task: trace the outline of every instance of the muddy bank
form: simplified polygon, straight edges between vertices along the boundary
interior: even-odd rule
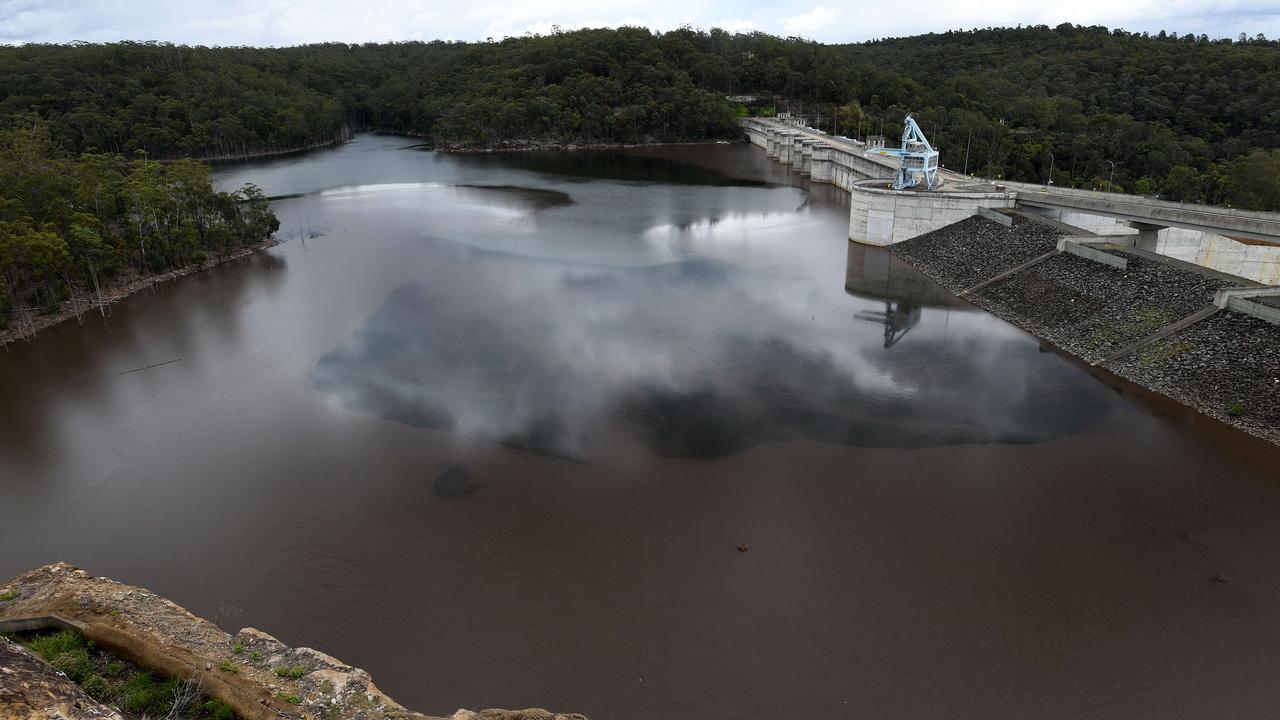
[[[239,717],[251,720],[283,717],[442,720],[405,709],[377,688],[368,673],[311,648],[292,648],[262,631],[246,627],[233,635],[148,590],[97,577],[64,563],[54,563],[16,577],[0,588],[0,630],[25,630],[41,624],[76,630],[87,640],[139,666],[169,678],[198,681],[203,693],[230,706]],[[0,717],[118,717],[113,710],[99,705],[65,679],[49,673],[32,653],[7,643],[0,658],[6,658],[5,691],[0,697]],[[556,714],[538,708],[518,711],[493,710],[473,711],[459,710],[448,717],[452,720],[585,720],[584,716]]]
[[[0,346],[20,340],[29,340],[42,331],[73,318],[81,318],[94,313],[110,314],[111,305],[139,291],[188,275],[210,269],[225,263],[240,259],[275,245],[279,242],[273,237],[241,248],[223,257],[211,259],[204,263],[191,265],[159,274],[130,278],[104,289],[100,297],[89,295],[76,295],[64,301],[58,311],[33,317],[12,317],[8,328],[0,331]]]
[[[1280,327],[1227,310],[1120,357],[1112,357],[1180,319],[1212,306],[1217,289],[1248,283],[1145,253],[1110,248],[1109,253],[1128,262],[1125,270],[1065,253],[1053,255],[974,291],[965,298],[1091,364],[1099,365],[1131,381],[1182,402],[1207,415],[1275,443],[1280,440],[1280,332]],[[950,291],[960,293],[1050,252],[1065,231],[1019,216],[1010,228],[976,216],[890,247],[890,251],[930,275]]]

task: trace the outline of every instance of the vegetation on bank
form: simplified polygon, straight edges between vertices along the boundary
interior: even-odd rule
[[[64,302],[73,301],[93,306],[118,282],[204,263],[269,237],[280,225],[260,190],[250,185],[235,193],[215,192],[206,164],[189,159],[163,164],[140,155],[132,159],[113,153],[86,152],[73,157],[52,137],[45,121],[25,114],[0,130],[0,331],[17,318],[29,321],[36,315],[57,311]]]
[[[993,177],[1156,194],[1178,200],[1280,211],[1280,44],[1259,37],[1211,40],[1204,35],[1143,34],[1066,24],[943,33],[833,47],[795,38],[686,29],[657,34],[644,29],[586,30],[474,43],[319,44],[288,48],[205,48],[152,43],[33,45],[0,48],[0,117],[33,111],[46,120],[56,140],[76,152],[147,153],[153,158],[222,156],[313,145],[361,128],[423,135],[440,144],[491,146],[507,141],[573,143],[678,141],[736,136],[735,115],[776,109],[804,113],[824,129],[844,135],[895,134],[905,112],[913,111],[950,168]]]
[[[39,655],[74,682],[96,701],[116,708],[128,717],[158,717],[194,720],[233,720],[236,716],[228,705],[203,696],[197,683],[155,678],[152,674],[101,650],[77,633],[65,630],[55,633],[27,633],[10,635],[10,639]]]

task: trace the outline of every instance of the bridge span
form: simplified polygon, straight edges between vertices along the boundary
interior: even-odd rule
[[[741,123],[749,141],[765,149],[768,156],[817,182],[830,182],[851,193],[849,239],[866,244],[889,245],[935,230],[986,209],[1016,208],[1079,228],[1086,234],[1120,238],[1138,247],[1270,285],[1280,284],[1280,215],[1159,200],[1142,196],[1053,187],[1006,181],[989,182],[943,169],[944,188],[936,191],[892,191],[886,185],[898,167],[897,161],[870,151],[864,143],[774,119],[748,118]]]

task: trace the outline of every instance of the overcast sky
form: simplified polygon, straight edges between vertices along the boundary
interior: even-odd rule
[[[1163,30],[1223,37],[1262,33],[1273,39],[1280,36],[1280,0],[1079,0],[1039,3],[1016,0],[917,0],[913,2],[865,2],[794,0],[763,2],[759,0],[650,0],[646,2],[619,2],[612,0],[307,0],[0,0],[0,43],[135,40],[160,40],[186,44],[279,46],[322,41],[361,42],[395,40],[457,39],[470,40],[550,32],[556,24],[563,29],[626,25],[666,30],[685,25],[801,36],[825,42],[849,42],[959,28],[1071,22],[1154,32]]]

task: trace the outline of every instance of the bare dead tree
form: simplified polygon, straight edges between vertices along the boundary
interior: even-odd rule
[[[166,720],[177,720],[188,707],[199,700],[203,694],[202,682],[197,678],[193,677],[181,682],[176,686],[172,705],[167,715],[165,716]]]

